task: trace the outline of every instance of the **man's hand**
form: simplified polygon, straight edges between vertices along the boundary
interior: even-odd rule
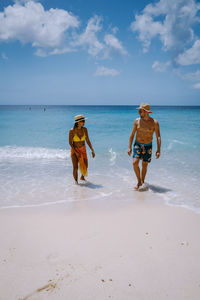
[[[127,152],[129,156],[131,155],[132,151],[131,147],[130,149],[129,147]]]
[[[92,152],[92,156],[94,159],[95,155],[95,152],[93,150]]]
[[[158,150],[155,155],[156,157],[157,160],[160,156],[160,152]]]

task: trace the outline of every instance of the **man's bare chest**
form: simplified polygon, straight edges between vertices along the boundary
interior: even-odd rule
[[[153,120],[145,121],[144,121],[140,119],[138,122],[137,131],[143,133],[143,132],[146,133],[153,133],[155,129],[155,128]]]

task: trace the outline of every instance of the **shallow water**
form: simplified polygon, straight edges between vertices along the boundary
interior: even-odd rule
[[[128,141],[134,120],[139,115],[134,106],[45,106],[46,110],[41,106],[0,106],[0,208],[54,204],[58,202],[62,203],[76,201],[92,200],[99,201],[105,200],[112,201],[137,201],[139,192],[133,192],[133,187],[136,182],[135,176],[132,170],[132,160],[127,154]],[[146,179],[150,189],[143,193],[144,200],[150,197],[159,197],[170,204],[185,206],[200,212],[199,182],[200,164],[198,159],[200,148],[200,107],[153,107],[152,117],[156,118],[160,124],[162,140],[162,154],[159,160],[155,160],[156,140],[154,136],[153,151],[153,156]],[[73,183],[70,150],[68,143],[68,131],[73,125],[73,116],[81,113],[88,117],[86,124],[90,138],[96,153],[96,158],[92,159],[91,154],[88,148],[89,166],[88,184],[77,186]]]

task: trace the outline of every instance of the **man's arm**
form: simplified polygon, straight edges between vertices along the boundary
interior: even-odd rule
[[[135,134],[137,130],[137,120],[135,120],[131,133],[129,140],[128,154],[130,157],[132,150],[132,145]]]
[[[155,132],[157,140],[157,145],[156,158],[159,158],[160,157],[161,147],[161,141],[160,130],[158,121],[154,120],[155,124]]]
[[[86,137],[86,141],[92,152],[93,159],[95,157],[95,153],[89,138],[87,128],[84,128]]]

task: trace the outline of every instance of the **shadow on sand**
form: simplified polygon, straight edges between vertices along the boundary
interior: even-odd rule
[[[149,189],[155,193],[166,193],[172,191],[171,189],[166,188],[154,185],[149,185]]]
[[[98,189],[103,187],[103,186],[98,184],[94,184],[88,181],[83,182],[79,183],[79,186],[82,187],[86,187],[92,189]]]

